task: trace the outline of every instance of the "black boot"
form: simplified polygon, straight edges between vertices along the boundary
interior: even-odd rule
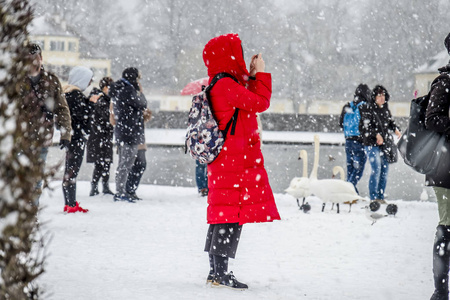
[[[246,290],[248,289],[248,285],[244,283],[238,281],[234,275],[233,276],[233,272],[229,272],[229,273],[225,275],[220,278],[215,278],[212,284],[213,287],[225,287],[230,288],[236,290]]]
[[[99,194],[98,188],[98,184],[97,182],[93,183],[95,182],[91,182],[91,190],[89,196],[94,196]]]
[[[435,290],[433,296],[432,294],[431,300],[449,300],[448,292],[449,294],[448,283],[449,261],[449,248],[450,234],[450,226],[439,225],[437,228],[436,233],[433,249],[433,270]]]
[[[115,195],[114,194],[110,189],[109,186],[109,182],[105,181],[107,182],[103,182],[103,194]]]
[[[76,183],[64,182],[63,183],[62,188],[65,201],[65,205],[67,205],[71,207],[75,207],[76,205]]]

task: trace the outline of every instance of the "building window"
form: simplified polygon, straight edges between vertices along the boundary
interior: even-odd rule
[[[73,52],[77,52],[76,43],[77,42],[69,42],[68,45],[68,51]]]
[[[51,41],[50,44],[50,51],[64,51],[65,46],[65,42],[63,41]]]

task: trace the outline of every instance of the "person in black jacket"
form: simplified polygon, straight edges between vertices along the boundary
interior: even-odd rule
[[[91,116],[91,130],[87,144],[86,159],[87,163],[94,163],[94,169],[91,182],[91,187],[90,196],[94,196],[99,194],[98,185],[100,178],[102,178],[103,188],[103,194],[107,194],[114,195],[114,194],[109,187],[110,167],[113,159],[113,133],[114,129],[110,122],[110,97],[108,96],[109,86],[114,82],[112,78],[108,77],[105,77],[100,80],[99,85],[100,89],[94,88],[93,89],[90,94],[90,100],[93,102]]]
[[[89,121],[90,109],[89,99],[84,96],[83,92],[90,84],[94,73],[88,68],[79,66],[72,69],[69,74],[68,84],[63,88],[70,112],[72,125],[72,137],[66,153],[66,157],[65,170],[62,185],[65,202],[64,211],[68,213],[87,212],[88,210],[82,208],[76,200],[76,181],[83,159],[86,140],[85,135],[88,135],[90,131],[90,125]]]
[[[113,107],[115,122],[115,128],[114,130],[116,142],[118,146],[118,150],[119,160],[116,172],[116,193],[114,197],[114,201],[122,201],[135,202],[134,198],[127,190],[127,183],[129,175],[135,163],[138,153],[138,145],[145,144],[144,115],[144,111],[147,106],[147,101],[143,93],[139,83],[140,77],[140,73],[138,69],[131,67],[125,69],[122,74],[122,78],[110,86],[110,96],[113,103]]]
[[[401,135],[399,128],[396,124],[389,109],[388,104],[390,96],[387,90],[382,85],[377,85],[372,91],[372,99],[360,107],[361,117],[359,125],[359,129],[368,159],[372,169],[369,182],[369,188],[370,200],[382,203],[386,203],[384,199],[386,188],[389,164],[380,147],[383,145],[390,134],[389,130],[394,131],[399,139]]]
[[[430,300],[448,300],[449,296],[448,279],[450,252],[450,164],[445,164],[439,166],[435,172],[426,176],[426,185],[433,186],[437,199],[439,215],[439,223],[436,230],[433,252],[433,268],[435,291]],[[439,69],[440,76],[434,80],[431,86],[430,99],[427,108],[425,122],[427,129],[445,134],[447,138],[447,151],[450,151],[450,119],[449,115],[450,109],[450,63]],[[444,42],[444,43],[450,55],[450,32]],[[444,149],[436,149],[436,151],[441,151]]]
[[[358,193],[356,186],[363,174],[366,161],[367,158],[361,136],[359,130],[359,122],[361,118],[359,107],[370,100],[371,96],[371,89],[365,84],[359,84],[355,91],[354,97],[353,101],[346,103],[343,108],[340,116],[339,125],[343,129],[346,141],[345,146],[347,164],[347,181],[353,184]]]

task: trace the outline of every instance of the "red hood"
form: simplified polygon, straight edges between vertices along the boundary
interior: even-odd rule
[[[208,71],[208,75],[210,79],[219,73],[224,72],[234,75],[241,84],[245,85],[248,80],[249,74],[247,70],[243,56],[243,52],[241,40],[238,35],[230,33],[231,34],[222,35],[211,39],[206,45],[203,51],[203,59]]]

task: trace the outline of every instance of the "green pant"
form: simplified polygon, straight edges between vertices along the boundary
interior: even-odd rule
[[[439,187],[433,187],[434,190],[436,195],[438,205],[439,217],[439,225],[441,225],[450,226],[450,189],[443,188]]]

